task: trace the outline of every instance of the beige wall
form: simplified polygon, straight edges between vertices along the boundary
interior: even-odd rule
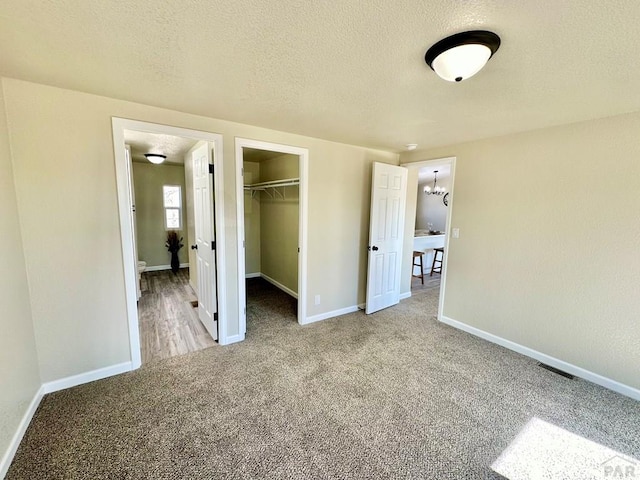
[[[640,297],[637,293],[640,274],[639,242],[640,238],[640,113],[637,113],[402,155],[402,162],[457,156],[452,217],[452,227],[460,228],[460,239],[451,239],[443,315],[633,387],[640,388],[640,321]],[[410,259],[405,257],[405,278],[409,275]]]
[[[444,205],[442,196],[432,195],[426,195],[424,192],[424,186],[428,185],[433,187],[433,180],[418,183],[417,191],[417,199],[415,223],[415,229],[428,229],[428,223],[432,223],[434,230],[444,231],[446,227],[447,207]],[[450,175],[442,178],[438,178],[438,186],[444,187],[450,192]]]
[[[261,273],[261,251],[260,246],[261,232],[260,228],[261,208],[261,193],[257,192],[252,196],[252,192],[248,190],[244,192],[244,213],[245,243],[245,273],[250,274]],[[244,180],[245,184],[260,183],[260,163],[256,162],[243,162],[244,167]]]
[[[133,162],[133,171],[136,201],[137,244],[139,260],[145,261],[148,267],[170,265],[171,255],[166,246],[167,232],[164,225],[163,185],[180,185],[182,192],[182,230],[176,230],[179,236],[183,238],[184,247],[178,251],[180,263],[188,263],[189,239],[187,231],[185,200],[187,193],[185,186],[185,167],[181,165],[171,165],[167,164],[155,165],[151,163]]]
[[[1,307],[0,320],[0,376],[0,459],[4,455],[17,428],[41,384],[38,365],[29,293],[15,191],[4,103],[4,97],[0,94],[0,215],[3,225],[3,247],[0,251],[0,303]],[[52,239],[46,238],[47,242],[42,242],[41,249],[46,250],[46,246]]]
[[[234,150],[234,136],[309,148],[309,195],[308,296],[322,294],[322,304],[309,303],[307,315],[319,314],[355,305],[364,301],[371,167],[373,160],[398,165],[398,154],[357,147],[92,95],[5,78],[2,82],[5,91],[17,196],[21,217],[26,266],[31,285],[31,303],[43,382],[130,361],[111,124],[112,116],[220,133],[224,140],[224,170],[225,232],[219,232],[226,240],[228,334],[239,334],[237,297],[238,291]]]
[[[298,293],[298,254],[299,232],[299,186],[281,188],[284,198],[275,195],[272,199],[265,193],[260,193],[260,236],[261,272],[294,292]],[[299,156],[285,154],[261,162],[261,181],[272,181],[299,177]]]

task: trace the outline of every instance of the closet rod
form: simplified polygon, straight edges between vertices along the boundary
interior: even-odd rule
[[[288,186],[294,186],[299,185],[299,178],[290,178],[292,179],[287,179],[272,181],[263,182],[252,184],[244,185],[244,190],[264,190],[267,188],[274,188]]]

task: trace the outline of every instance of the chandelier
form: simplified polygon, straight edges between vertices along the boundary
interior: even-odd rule
[[[437,196],[444,195],[446,192],[446,188],[444,187],[437,186],[437,176],[438,170],[434,170],[434,176],[433,187],[426,185],[423,190],[425,194],[430,195],[439,195]]]

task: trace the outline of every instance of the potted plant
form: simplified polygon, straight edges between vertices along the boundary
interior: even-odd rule
[[[167,234],[166,246],[171,254],[171,269],[174,274],[177,274],[180,264],[178,255],[178,251],[184,246],[182,242],[183,238],[178,236],[177,231],[169,231]]]

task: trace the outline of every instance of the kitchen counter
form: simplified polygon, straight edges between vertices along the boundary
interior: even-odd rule
[[[433,260],[433,248],[444,248],[446,235],[444,233],[435,235],[422,231],[417,230],[415,233],[413,245],[413,250],[425,252],[423,258],[424,274],[429,275]],[[414,267],[414,274],[419,274],[419,267]]]

